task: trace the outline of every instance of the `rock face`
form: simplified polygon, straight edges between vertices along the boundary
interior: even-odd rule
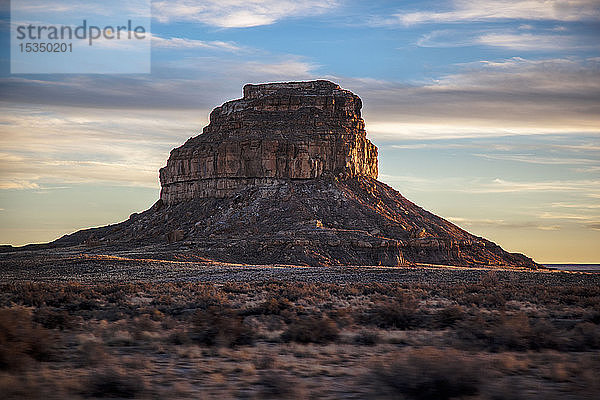
[[[537,268],[537,264],[521,254],[509,253],[490,241],[473,235],[412,203],[392,188],[377,180],[377,148],[367,139],[360,111],[362,105],[359,97],[329,81],[312,81],[244,86],[244,98],[228,102],[212,111],[209,124],[202,133],[172,151],[166,166],[160,170],[161,197],[153,207],[119,224],[77,232],[55,241],[53,245],[74,245],[94,243],[105,248],[134,249],[179,259],[204,260],[250,264],[357,265],[379,265],[394,266],[419,263],[467,266],[516,266]]]
[[[331,82],[325,81],[314,81],[255,85],[245,85],[243,98],[228,102],[210,112],[210,125],[205,127],[202,134],[189,140],[182,146],[173,150],[165,167],[160,170],[161,200],[167,204],[198,198],[219,198],[231,196],[241,189],[253,185],[273,185],[288,180],[302,180],[330,176],[346,177],[363,176],[377,178],[377,148],[367,139],[361,114],[362,103],[359,97]]]

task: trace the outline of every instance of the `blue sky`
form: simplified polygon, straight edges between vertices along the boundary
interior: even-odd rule
[[[0,242],[16,244],[47,241],[80,228],[116,222],[151,205],[159,196],[158,169],[165,164],[169,150],[202,131],[211,109],[228,100],[240,97],[244,83],[328,78],[361,96],[368,137],[380,148],[380,179],[396,188],[409,199],[472,232],[495,241],[510,251],[522,251],[540,262],[600,262],[600,82],[600,3],[596,1],[356,1],[205,1],[177,0],[152,2],[152,74],[10,74],[9,3],[2,3],[0,70]],[[85,15],[85,10],[71,7],[71,16]]]

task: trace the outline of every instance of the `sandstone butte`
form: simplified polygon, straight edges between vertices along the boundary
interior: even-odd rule
[[[242,99],[229,101],[211,112],[209,125],[198,135],[172,151],[165,167],[160,169],[161,194],[159,200],[149,209],[117,224],[79,231],[56,240],[51,246],[95,246],[104,249],[132,249],[181,259],[249,264],[341,265],[375,265],[396,266],[422,263],[463,266],[508,266],[538,268],[537,264],[524,255],[507,252],[494,243],[474,235],[412,203],[391,187],[377,180],[378,172],[377,147],[366,138],[365,124],[361,116],[362,101],[358,96],[329,81],[315,81],[245,85]]]

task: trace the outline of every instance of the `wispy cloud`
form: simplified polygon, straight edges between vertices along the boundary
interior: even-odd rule
[[[40,187],[37,183],[25,180],[20,180],[12,178],[6,179],[0,177],[0,190],[15,189],[19,190],[24,189],[36,189]]]
[[[552,165],[566,165],[589,164],[599,164],[600,160],[594,159],[562,157],[546,157],[533,154],[484,154],[482,153],[473,155],[482,158],[508,161],[524,163]]]
[[[416,45],[420,47],[430,48],[428,47],[437,48],[448,48],[470,46],[476,44],[476,32],[465,32],[461,30],[444,29],[442,30],[436,30],[424,34],[417,40]]]
[[[444,139],[416,140],[405,141],[400,144],[384,144],[384,146],[396,149],[472,149],[486,152],[479,153],[482,158],[501,157],[517,157],[516,161],[547,164],[562,163],[568,163],[572,161],[577,164],[586,163],[600,163],[600,161],[592,157],[600,148],[594,139],[586,137],[571,137],[563,135],[552,135],[548,133],[544,135],[519,135],[512,139],[508,137],[504,140],[480,138],[468,138],[448,140]],[[555,157],[541,156],[546,152],[551,152]],[[472,155],[478,156],[478,152]],[[526,151],[530,153],[522,153]]]
[[[108,75],[68,75],[64,76],[50,75],[33,78],[12,76],[0,79],[0,91],[7,94],[2,100],[10,105],[15,104],[40,104],[79,107],[137,109],[169,109],[186,110],[211,109],[227,100],[240,96],[242,86],[246,83],[279,80],[309,79],[316,76],[315,71],[318,65],[302,57],[292,55],[276,56],[261,54],[260,60],[255,57],[241,60],[235,52],[227,52],[227,58],[207,56],[186,57],[172,61],[153,64],[153,75],[112,76]],[[168,41],[166,45],[184,45],[184,43]],[[191,45],[198,45],[192,41]]]
[[[600,4],[595,0],[482,0],[478,1],[460,0],[454,0],[452,10],[442,12],[430,11],[401,12],[390,17],[380,18],[377,22],[381,24],[402,24],[407,26],[424,23],[446,23],[464,21],[483,21],[512,19],[523,20],[581,21],[600,19]]]
[[[542,51],[567,49],[572,50],[579,48],[586,47],[581,43],[579,38],[574,36],[543,34],[521,33],[523,34],[503,33],[488,33],[475,38],[472,44],[479,44],[489,46],[511,48],[509,49],[528,51]]]
[[[599,216],[589,215],[571,214],[559,213],[545,212],[541,214],[540,213],[539,218],[546,219],[556,219],[567,220],[588,221],[593,221],[599,218],[597,217]]]
[[[59,15],[62,17],[74,17],[79,18],[83,15],[89,17],[110,17],[115,16],[119,17],[123,14],[137,17],[148,18],[152,15],[149,5],[148,0],[131,0],[124,2],[117,0],[107,0],[100,2],[85,2],[74,0],[55,0],[51,2],[43,0],[27,0],[26,2],[20,1],[17,8],[19,11],[28,15],[43,16],[49,15],[52,16]],[[6,7],[3,3],[7,4],[11,2],[3,0],[0,4],[0,10],[5,8],[9,11],[10,7]]]
[[[576,223],[580,226],[587,229],[600,230],[600,215],[587,213],[588,214],[570,214],[547,212],[545,212],[538,216],[541,219],[561,221]]]
[[[474,89],[493,88],[499,91],[517,93],[542,93],[546,94],[557,93],[582,94],[591,91],[596,95],[600,88],[600,59],[590,58],[583,60],[572,58],[539,59],[535,60],[518,57],[514,57],[509,59],[489,61],[485,60],[475,63],[465,64],[463,72],[447,75],[428,87],[435,89]]]
[[[167,111],[143,111],[122,113],[118,110],[91,110],[61,107],[46,107],[42,109],[13,107],[0,113],[3,134],[0,138],[0,189],[40,189],[49,184],[76,183],[107,183],[113,185],[136,186],[158,188],[157,170],[165,163],[169,150],[180,144],[205,124],[205,120],[194,113]]]
[[[551,204],[551,207],[556,208],[565,208],[586,209],[600,209],[600,203],[593,203],[595,204],[589,203],[571,203],[557,202]]]
[[[360,95],[365,106],[364,112],[368,133],[381,140],[414,138],[427,139],[545,134],[600,133],[600,59],[563,58],[530,60],[521,58],[510,58],[504,60],[484,61],[456,66],[457,71],[425,81],[406,83],[365,78],[328,77]],[[15,104],[41,104],[95,108],[209,110],[227,100],[238,97],[243,83],[311,79],[319,77],[320,65],[312,60],[294,55],[280,56],[263,55],[259,58],[243,60],[228,50],[225,57],[197,56],[155,63],[153,76],[53,76],[30,78],[11,77],[0,79],[0,90],[8,95],[2,100]],[[169,41],[165,45],[204,45],[204,43]]]
[[[155,48],[182,49],[198,49],[221,50],[233,52],[238,52],[242,50],[242,47],[233,42],[219,41],[206,41],[179,37],[165,38],[156,35],[152,35],[152,46]]]
[[[600,180],[572,180],[540,181],[522,181],[524,182],[511,181],[497,178],[489,182],[479,184],[469,188],[464,188],[463,191],[473,193],[500,193],[523,192],[576,192],[586,194],[594,194],[600,192]]]
[[[435,139],[446,138],[544,134],[600,133],[600,59],[559,58],[534,60],[516,57],[502,60],[487,60],[459,65],[456,72],[425,81],[410,84],[394,82],[378,83],[340,78],[342,84],[355,90],[364,99],[367,130],[385,141],[395,138]]]
[[[459,217],[447,217],[450,221],[462,226],[469,227],[493,227],[511,229],[535,229],[549,231],[555,231],[560,229],[561,225],[553,225],[541,224],[536,221],[507,221],[503,219],[475,219]]]
[[[431,48],[449,48],[471,46],[484,46],[505,48],[514,50],[536,52],[542,51],[546,52],[551,51],[567,50],[569,51],[585,49],[597,49],[599,46],[594,35],[592,37],[570,34],[557,34],[553,32],[543,31],[534,33],[503,29],[499,31],[488,29],[452,29],[436,30],[424,34],[417,40],[416,45],[420,47]]]
[[[296,80],[309,79],[315,76],[315,69],[319,68],[317,64],[305,61],[299,57],[288,57],[280,61],[270,62],[250,61],[241,64],[234,69],[244,74],[250,79],[266,81],[271,81],[283,78],[287,79]]]
[[[282,19],[293,17],[303,17],[325,13],[336,7],[338,2],[333,0],[229,0],[225,1],[219,0],[176,0],[172,1],[153,1],[153,15],[159,22],[164,23],[172,21],[188,21],[199,22],[223,28],[237,28],[252,27],[272,24]]]
[[[403,139],[437,140],[442,139],[477,138],[527,135],[581,134],[586,132],[593,133],[598,133],[599,129],[594,126],[580,126],[576,127],[564,125],[552,126],[536,126],[527,122],[519,121],[509,121],[504,125],[492,116],[476,118],[463,118],[459,115],[453,116],[436,115],[433,110],[438,111],[434,104],[424,104],[423,107],[429,107],[432,112],[429,122],[415,122],[424,119],[420,112],[412,116],[416,121],[412,122],[399,122],[385,121],[384,118],[391,118],[395,115],[381,115],[377,113],[375,117],[369,117],[366,128],[369,133],[373,137],[383,141],[389,141]],[[477,112],[477,105],[474,101],[473,107]]]

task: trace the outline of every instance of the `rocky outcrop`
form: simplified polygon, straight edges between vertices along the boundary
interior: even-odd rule
[[[231,196],[243,188],[253,185],[274,185],[289,179],[294,180],[312,179],[327,176],[349,177],[366,175],[377,179],[377,148],[367,139],[361,114],[362,103],[359,97],[331,82],[325,81],[314,81],[253,85],[245,85],[243,98],[228,102],[210,112],[210,125],[205,127],[202,134],[189,140],[182,146],[173,150],[165,167],[160,170],[161,199],[168,204],[191,199],[212,197],[219,198]]]
[[[394,189],[377,180],[377,149],[367,138],[360,112],[362,104],[359,97],[328,81],[245,85],[243,98],[225,103],[212,111],[209,124],[200,135],[190,139],[182,146],[172,151],[166,166],[160,170],[161,197],[153,207],[119,224],[77,232],[57,240],[54,245],[82,245],[106,248],[136,249],[153,257],[252,264],[350,265],[379,265],[394,266],[419,263],[464,266],[516,266],[537,268],[537,264],[521,254],[508,253],[494,243],[474,235],[410,202]]]

